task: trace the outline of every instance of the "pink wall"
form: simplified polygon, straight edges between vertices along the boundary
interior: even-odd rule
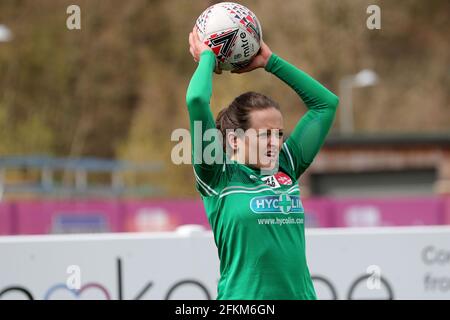
[[[193,199],[195,200],[156,200],[134,201],[126,201],[122,203],[122,210],[124,214],[124,225],[125,231],[158,231],[173,230],[178,226],[184,224],[200,224],[210,229],[203,205],[201,200]]]
[[[437,198],[397,198],[393,199],[350,199],[334,200],[334,218],[336,227],[369,226],[396,226],[419,225],[434,225],[443,224],[443,199]]]
[[[109,232],[150,231],[163,231],[174,230],[178,225],[192,223],[197,224],[201,224],[208,228],[209,226],[201,200],[157,200],[135,201],[86,200],[84,201],[25,201],[16,203],[16,219],[18,228],[17,234],[31,234],[52,233],[54,229],[55,220],[58,216],[67,215],[78,217],[84,216],[100,216],[104,218]]]
[[[183,224],[200,224],[210,229],[202,202],[198,199],[186,200],[174,199],[172,200],[138,200],[116,201],[112,200],[56,201],[25,201],[0,204],[0,235],[11,234],[43,234],[55,232],[55,223],[58,217],[69,217],[69,223],[80,221],[88,220],[92,217],[105,222],[105,232],[162,231],[170,231]],[[305,210],[306,227],[313,227],[388,226],[427,225],[450,224],[450,197],[444,198],[428,198],[358,199],[311,198],[302,200]]]
[[[16,203],[17,227],[17,234],[31,234],[52,233],[52,226],[55,218],[62,215],[81,216],[81,215],[90,216],[96,215],[103,216],[110,231],[115,232],[121,231],[122,222],[119,216],[119,204],[117,201],[97,200],[86,200],[84,201],[25,201]]]
[[[13,222],[11,217],[12,215],[12,205],[8,203],[0,203],[0,235],[7,235],[12,233],[13,232],[12,227]]]
[[[332,200],[324,198],[312,198],[308,199],[302,200],[303,206],[305,210],[305,217],[306,227],[321,227],[325,228],[334,226],[334,218],[330,212],[332,212]]]
[[[444,206],[443,220],[443,224],[450,224],[450,196],[444,199],[444,201],[443,208]]]

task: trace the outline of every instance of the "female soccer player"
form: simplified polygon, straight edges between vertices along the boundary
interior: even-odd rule
[[[265,43],[261,41],[261,50],[248,66],[237,73],[247,72],[262,67],[289,85],[302,99],[308,110],[297,124],[287,140],[283,144],[283,118],[277,103],[263,94],[248,92],[236,97],[229,107],[221,111],[215,122],[210,107],[213,72],[220,73],[216,66],[216,59],[212,50],[201,42],[195,27],[189,36],[190,52],[199,64],[189,84],[186,98],[191,126],[193,158],[198,160],[206,149],[221,139],[214,139],[208,143],[193,135],[195,123],[201,123],[202,132],[215,127],[223,134],[224,150],[230,150],[214,157],[222,161],[203,161],[194,165],[196,188],[201,195],[214,236],[220,260],[220,275],[217,299],[316,299],[316,295],[306,260],[304,225],[304,211],[300,198],[298,179],[311,163],[321,147],[334,119],[339,98],[308,75],[273,53]],[[235,132],[229,129],[242,129],[244,133]],[[257,161],[250,161],[253,155],[257,155]]]

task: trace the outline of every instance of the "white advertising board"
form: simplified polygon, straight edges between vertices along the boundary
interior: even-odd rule
[[[18,236],[0,237],[0,299],[215,299],[219,274],[219,262],[212,234],[207,231],[197,231],[192,233],[179,233],[71,235]],[[405,228],[313,229],[307,231],[307,253],[309,265],[319,299],[450,299],[450,227],[403,227]]]

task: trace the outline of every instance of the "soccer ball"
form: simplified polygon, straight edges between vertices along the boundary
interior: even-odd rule
[[[247,66],[258,52],[260,48],[260,42],[262,38],[262,32],[260,24],[254,13],[244,6],[236,3],[228,2],[223,2],[211,6],[204,11],[199,17],[196,22],[199,38],[212,49],[216,56],[219,67],[223,70],[235,70]]]

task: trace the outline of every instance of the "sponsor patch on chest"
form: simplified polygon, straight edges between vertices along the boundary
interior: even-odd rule
[[[278,172],[277,174],[261,178],[262,181],[269,186],[273,188],[277,188],[281,186],[282,185],[292,185],[292,181],[290,177],[286,174],[283,172]]]
[[[273,195],[261,196],[253,197],[250,202],[250,206],[251,210],[255,213],[261,214],[270,213],[280,213],[284,214],[297,213],[304,213],[304,209],[301,201],[299,196],[295,196],[286,194],[281,194],[279,195]]]

